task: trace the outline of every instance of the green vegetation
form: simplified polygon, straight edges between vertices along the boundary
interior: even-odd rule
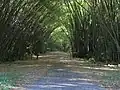
[[[83,0],[43,0],[45,1],[39,0],[1,0],[0,3],[0,57],[0,61],[11,61],[18,60],[18,59],[22,60],[26,57],[34,55],[38,56],[40,53],[44,53],[48,51],[63,51],[67,52],[71,50],[73,57],[88,58],[93,58],[97,61],[108,62],[112,62],[119,63],[120,41],[120,24],[119,26],[120,22],[119,23],[120,17],[120,1],[118,0]],[[117,52],[117,55],[113,54]]]
[[[56,6],[60,6],[60,3],[56,1],[44,0],[46,1],[30,0],[3,0],[1,1],[0,2],[0,42],[0,61],[12,61],[20,59],[24,59],[25,56],[34,54],[38,56],[39,53],[44,53],[45,51],[45,46],[46,42],[49,38],[54,29],[55,28],[59,26],[54,22],[58,20],[58,17],[52,12],[57,12],[59,9],[59,7],[57,11]]]
[[[71,41],[73,56],[84,57],[91,57],[95,58],[96,61],[103,61],[119,63],[119,55],[117,55],[113,58],[112,56],[114,52],[115,52],[119,54],[120,50],[120,43],[119,45],[120,39],[120,33],[119,29],[120,29],[119,25],[120,15],[119,13],[120,9],[119,5],[120,1],[116,0],[88,0],[76,0],[72,1],[66,0],[66,2],[65,2],[67,6],[69,11],[71,12],[70,19],[69,19],[71,23],[70,22],[71,32],[70,30],[71,36]]]

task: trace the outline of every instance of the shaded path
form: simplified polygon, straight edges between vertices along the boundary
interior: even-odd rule
[[[26,85],[27,90],[104,90],[106,89],[102,88],[97,84],[83,80],[81,79],[84,78],[85,78],[83,74],[81,74],[75,73],[69,70],[64,68],[65,69],[61,68],[54,68],[53,66],[53,69],[50,69],[47,76],[43,77],[40,79],[34,82],[32,82],[34,83],[30,85]]]
[[[14,64],[8,65],[4,65],[0,66],[1,67],[0,72],[0,82],[2,82],[2,84],[5,84],[5,81],[7,84],[5,85],[9,85],[12,87],[7,87],[13,90],[105,90],[104,88],[100,87],[100,85],[99,84],[92,81],[88,81],[85,76],[84,73],[79,73],[75,72],[75,70],[70,67],[65,67],[70,64],[68,62],[64,63],[64,61],[69,61],[69,59],[66,54],[56,53],[49,54],[51,55],[40,56],[39,60],[21,61],[15,62]],[[71,62],[72,64],[75,62]],[[4,83],[3,81],[4,79]],[[77,65],[77,62],[76,63]]]

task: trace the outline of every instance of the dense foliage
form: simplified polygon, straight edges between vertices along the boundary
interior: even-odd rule
[[[75,57],[79,57],[83,58],[85,57],[89,58],[91,57],[99,61],[107,61],[120,62],[119,60],[120,46],[120,12],[120,1],[118,0],[62,0],[61,1],[57,0],[11,0],[1,0],[0,3],[0,57],[0,61],[8,61],[22,59],[27,56],[31,55],[32,56],[33,54],[37,56],[41,53],[45,53],[47,51],[59,50],[64,51],[68,51],[71,49],[74,58]],[[115,56],[114,52],[118,54]],[[114,53],[114,57],[113,59],[113,55]]]
[[[53,11],[56,12],[56,4],[58,7],[60,3],[56,2],[53,0],[52,1],[48,0],[43,1],[41,0],[1,0],[0,3],[0,43],[0,61],[9,61],[13,60],[22,59],[27,55],[29,55],[33,54],[38,55],[38,53],[44,53],[45,51],[45,43],[47,39],[48,39],[54,28],[56,28],[57,24],[56,26],[53,22],[58,19],[57,18],[53,13]]]
[[[96,60],[109,61],[110,63],[112,59],[113,62],[120,62],[119,60],[120,44],[120,6],[120,1],[118,0],[79,0],[74,0],[72,1],[66,0],[65,3],[69,10],[71,15],[70,14],[70,19],[69,19],[71,23],[70,26],[71,28],[70,33],[71,31],[71,36],[72,44],[71,42],[72,48],[73,56],[84,57],[92,57]],[[119,53],[114,57],[113,59],[113,55],[115,53]]]

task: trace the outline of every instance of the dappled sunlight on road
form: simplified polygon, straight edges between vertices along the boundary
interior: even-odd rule
[[[85,60],[74,59],[70,59],[69,55],[67,54],[63,54],[59,53],[57,57],[57,55],[58,51],[57,53],[50,53],[50,55],[41,55],[39,58],[39,60],[31,60],[21,61],[17,61],[11,64],[1,64],[0,66],[0,70],[1,74],[0,75],[0,79],[1,85],[5,85],[9,87],[11,86],[12,87],[13,85],[14,90],[19,90],[18,88],[22,88],[21,90],[27,89],[28,90],[106,90],[102,88],[103,86],[99,83],[103,80],[100,80],[102,76],[107,76],[106,71],[115,71],[120,70],[116,68],[106,67],[102,66],[102,67],[95,65],[95,66],[91,64],[90,66],[88,62],[87,64]],[[4,81],[4,82],[2,81],[3,79]],[[5,78],[7,79],[4,79]]]
[[[87,81],[94,82],[92,81],[97,82],[99,81],[97,80],[89,79],[81,78],[72,78],[68,80],[73,81],[81,80],[86,81],[89,82]],[[90,83],[85,83],[88,84]],[[85,84],[84,82],[83,84]],[[91,84],[93,84],[92,82]]]
[[[94,67],[82,67],[88,69],[89,69],[102,70],[111,70],[111,71],[115,70],[116,71],[120,69],[116,69],[104,67],[98,67],[100,68]]]
[[[26,88],[29,90],[29,89],[32,90],[106,90],[102,88],[98,85],[99,84],[94,83],[91,81],[87,82],[89,81],[82,79],[80,81],[80,78],[83,78],[85,77],[81,74],[72,72],[69,68],[59,67],[51,67],[53,68],[49,70],[47,76],[44,77],[39,80],[36,81],[30,85],[26,85]],[[79,78],[78,80],[70,80],[73,78]]]

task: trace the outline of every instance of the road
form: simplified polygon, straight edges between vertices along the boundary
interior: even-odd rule
[[[43,77],[37,80],[33,83],[29,85],[26,85],[27,90],[105,90],[105,89],[100,87],[98,83],[95,83],[86,81],[84,75],[82,74],[75,73],[65,68],[55,68],[53,67],[52,69],[48,70],[48,72],[47,76],[43,76]]]
[[[10,65],[1,65],[0,74],[0,78],[1,88],[5,88],[2,90],[105,90],[99,83],[92,81],[88,80],[85,76],[84,73],[78,73],[74,71],[74,69],[69,68],[67,64],[60,63],[58,62],[53,62],[57,59],[58,60],[63,59],[61,60],[65,59],[60,57],[62,56],[57,57],[51,56],[53,57],[47,57],[47,59],[43,62],[45,58],[40,59],[42,60],[36,61],[28,61],[27,63],[23,61],[22,63],[21,60],[18,64],[18,62]],[[49,61],[51,60],[52,62]]]

